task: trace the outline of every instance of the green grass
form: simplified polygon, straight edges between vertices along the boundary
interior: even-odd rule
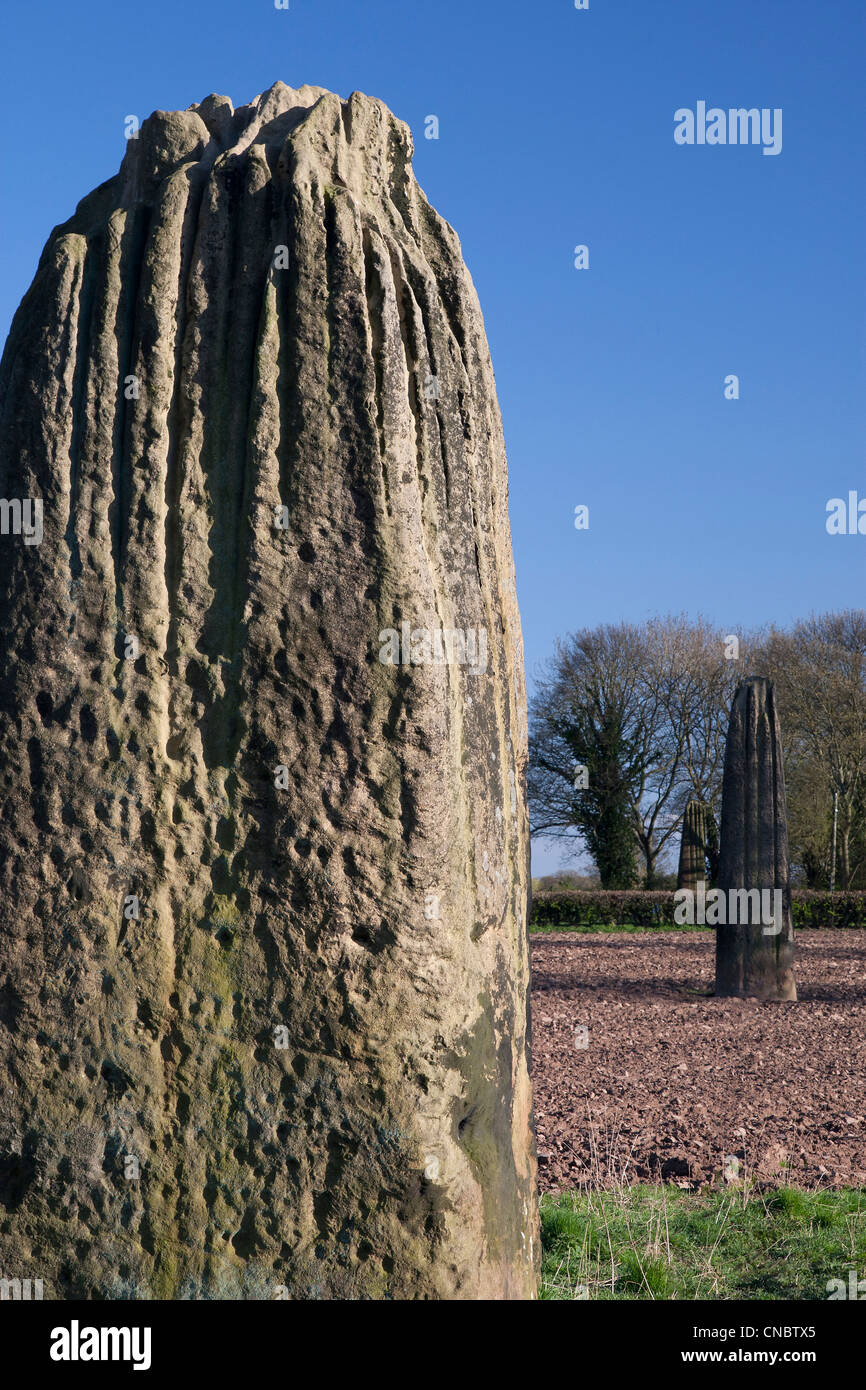
[[[666,1186],[646,1185],[541,1198],[543,1260],[541,1298],[550,1300],[599,1299],[827,1300],[829,1279],[848,1281],[848,1270],[855,1267],[858,1279],[866,1278],[866,1190],[808,1191],[786,1187],[762,1194],[745,1186],[694,1193]]]

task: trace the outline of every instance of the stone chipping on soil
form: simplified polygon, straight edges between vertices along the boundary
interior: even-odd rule
[[[622,935],[552,934],[532,937],[533,1085],[542,1190],[663,1180],[688,1188],[753,1180],[759,1183],[813,1187],[857,1186],[866,1183],[866,933],[849,930],[798,931],[796,941],[799,1002],[775,1003],[707,997],[713,988],[714,933],[659,932]]]

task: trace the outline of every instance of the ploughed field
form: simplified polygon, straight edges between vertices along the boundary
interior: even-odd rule
[[[532,936],[532,1052],[540,1182],[543,1190],[663,1180],[688,1188],[744,1182],[813,1187],[866,1185],[866,931],[848,930],[797,931],[794,958],[800,1001],[786,1004],[708,998],[714,979],[715,932],[649,931],[637,934],[548,934]]]

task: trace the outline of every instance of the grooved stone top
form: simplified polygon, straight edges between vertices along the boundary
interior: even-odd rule
[[[47,1297],[261,1297],[458,1298],[534,1296],[538,1241],[527,1053],[528,826],[525,806],[526,714],[501,423],[480,308],[455,235],[414,182],[409,129],[376,100],[278,84],[245,107],[215,95],[183,112],[155,112],[130,142],[119,174],[89,195],[49,240],[0,363],[0,496],[42,502],[42,543],[0,537],[0,1068],[0,1270],[44,1277]]]

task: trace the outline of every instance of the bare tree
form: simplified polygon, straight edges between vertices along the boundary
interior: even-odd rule
[[[790,746],[786,758],[801,768],[807,763],[822,776],[825,798],[823,807],[814,808],[825,817],[836,795],[838,810],[838,860],[840,887],[848,888],[858,864],[851,858],[859,814],[866,792],[866,611],[848,610],[799,620],[790,632],[771,630],[761,652],[768,672],[777,683],[783,724],[789,731]]]
[[[558,837],[579,837],[593,855],[604,887],[625,887],[633,884],[635,848],[631,809],[631,790],[635,777],[635,761],[640,755],[639,634],[636,628],[625,625],[581,631],[558,644],[530,707],[529,801],[533,832]]]
[[[533,704],[530,798],[534,832],[580,837],[595,859],[603,881],[622,884],[629,855],[640,852],[646,886],[656,881],[659,858],[680,829],[683,811],[690,798],[706,803],[718,823],[728,723],[736,685],[743,677],[764,675],[774,679],[782,721],[792,850],[798,871],[812,884],[824,881],[829,867],[833,798],[837,799],[839,883],[848,888],[866,865],[863,813],[866,802],[866,613],[859,610],[811,617],[788,631],[773,629],[734,636],[698,617],[663,616],[640,625],[622,624],[582,630],[559,644]],[[575,767],[592,764],[590,788],[575,788]],[[622,830],[628,820],[634,842],[630,851]]]
[[[533,704],[530,768],[530,802],[534,832],[581,836],[598,863],[593,841],[605,810],[604,791],[610,803],[625,794],[633,835],[643,860],[645,886],[655,883],[659,857],[677,833],[686,801],[695,794],[717,808],[724,751],[724,728],[737,674],[724,659],[723,637],[701,621],[695,624],[683,616],[652,619],[644,625],[618,624],[580,631],[559,644]],[[591,774],[604,780],[580,792],[574,785],[575,766],[595,762]],[[620,822],[611,814],[611,832]]]

